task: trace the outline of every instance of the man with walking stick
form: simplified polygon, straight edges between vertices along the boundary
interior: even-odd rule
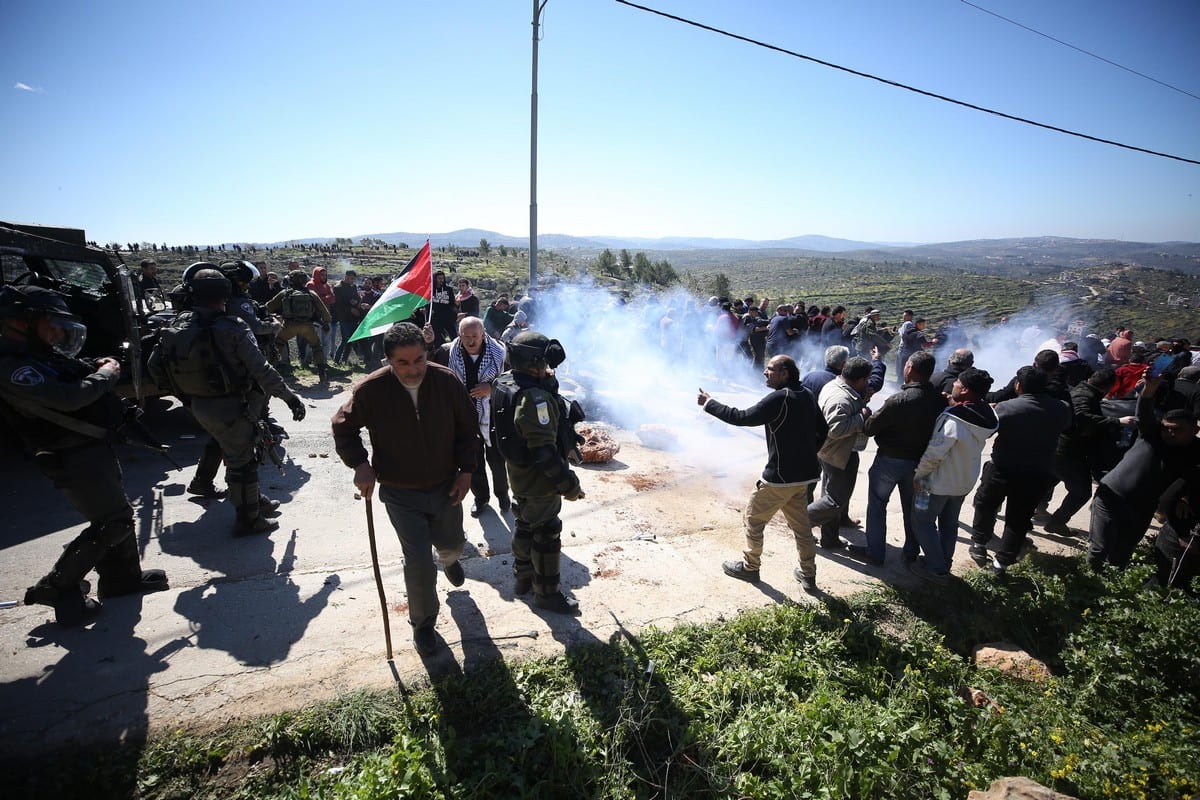
[[[477,416],[462,382],[449,369],[427,363],[425,342],[421,330],[410,323],[395,323],[383,339],[386,364],[359,383],[331,420],[337,454],[354,472],[354,484],[369,504],[377,482],[380,486],[380,498],[403,546],[404,575],[414,642],[422,656],[435,653],[439,644],[434,629],[439,608],[435,568],[429,550],[434,549],[450,584],[461,587],[466,578],[459,560],[465,542],[461,502],[468,493],[476,464],[479,432]],[[366,427],[372,444],[370,456],[362,442],[360,431]]]

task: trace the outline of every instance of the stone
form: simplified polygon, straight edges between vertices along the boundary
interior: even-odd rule
[[[993,781],[987,790],[973,790],[967,796],[967,800],[1077,800],[1072,796],[1063,794],[1048,788],[1030,779],[1023,777],[1007,777]]]
[[[620,445],[605,430],[592,426],[581,425],[576,427],[576,432],[585,439],[579,447],[583,463],[606,463],[612,460],[620,449]]]
[[[973,650],[973,659],[976,665],[994,668],[1014,677],[1037,683],[1044,683],[1051,677],[1048,666],[1013,644],[1002,642],[980,644]]]

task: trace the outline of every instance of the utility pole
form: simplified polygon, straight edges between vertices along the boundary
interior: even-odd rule
[[[537,142],[538,116],[538,64],[539,18],[548,0],[533,0],[532,35],[532,66],[530,186],[529,262],[529,289],[534,289],[537,285]]]

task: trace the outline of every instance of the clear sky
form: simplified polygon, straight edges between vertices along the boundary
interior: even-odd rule
[[[518,236],[528,234],[532,2],[509,0],[208,0],[198,3],[131,0],[0,0],[0,159],[5,177],[0,219],[85,227],[95,240],[202,244],[405,231],[435,233],[473,226]],[[538,232],[587,235],[779,238],[812,233],[866,241],[915,242],[1044,235],[1153,241],[1200,240],[1200,167],[1069,137],[937,101],[645,13],[609,0],[547,0],[540,51]],[[1200,100],[1079,53],[954,0],[645,0],[646,5],[841,65],[1041,122],[1200,161]],[[1200,4],[1194,0],[976,0],[989,10],[1200,96]]]

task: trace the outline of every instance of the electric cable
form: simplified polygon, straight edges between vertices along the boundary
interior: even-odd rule
[[[1119,63],[1028,26],[971,2],[967,0],[961,0],[964,4],[1042,37],[1123,70],[1200,101],[1200,96],[1178,87],[1123,65]]]
[[[1017,116],[939,94],[823,60],[758,40],[625,0],[615,0],[617,3],[760,47],[905,90],[928,97],[1025,124],[1120,148],[1200,166],[1200,160],[1192,159],[1111,140]]]

